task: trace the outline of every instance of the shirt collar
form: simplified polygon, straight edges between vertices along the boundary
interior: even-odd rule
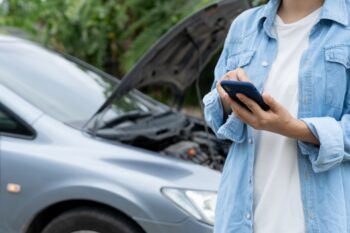
[[[325,0],[320,15],[320,19],[326,19],[334,21],[339,23],[343,25],[348,25],[348,15],[347,8],[345,0]],[[263,11],[259,18],[259,26],[262,25],[267,34],[272,37],[271,31],[277,12],[281,0],[270,0],[264,7]]]
[[[321,12],[320,19],[328,19],[339,23],[345,26],[348,25],[348,14],[347,10],[346,1],[344,0],[325,0],[322,11]]]
[[[273,30],[271,30],[275,19],[280,2],[280,0],[270,0],[264,7],[262,13],[259,17],[259,21],[258,26],[261,27],[261,25],[269,37],[274,37],[271,32]]]

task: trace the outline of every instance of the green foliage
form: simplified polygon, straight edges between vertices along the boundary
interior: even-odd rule
[[[214,0],[174,0],[170,1],[164,0],[52,0],[33,0],[29,1],[19,0],[3,0],[0,12],[0,25],[13,26],[24,30],[41,43],[60,51],[69,53],[101,68],[107,69],[112,73],[120,75],[126,72],[155,41],[171,27],[186,16]]]
[[[269,1],[267,0],[252,0],[252,5],[255,6],[256,6],[267,3]]]

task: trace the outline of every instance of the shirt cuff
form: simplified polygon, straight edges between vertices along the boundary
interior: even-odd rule
[[[223,122],[223,107],[218,93],[216,89],[214,89],[203,98],[203,102],[205,106],[204,112],[205,118],[207,122],[214,132],[219,139],[228,140],[238,143],[244,142],[244,132],[245,124],[240,120],[232,112],[227,118],[226,122]]]
[[[214,132],[216,133],[221,125],[223,124],[223,110],[220,98],[216,90],[217,89],[214,89],[204,96],[203,101],[205,107],[204,109],[204,113],[205,119]]]
[[[326,171],[334,166],[342,162],[344,155],[344,144],[343,133],[342,129],[340,125],[334,118],[328,117],[317,117],[313,118],[306,118],[300,119],[305,122],[310,130],[319,141],[320,145],[319,146],[309,143],[298,140],[298,145],[300,150],[303,155],[308,155],[311,162],[314,172],[321,172]]]

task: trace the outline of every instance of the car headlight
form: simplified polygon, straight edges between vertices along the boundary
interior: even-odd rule
[[[217,195],[217,192],[210,191],[190,190],[186,189],[166,188],[161,188],[161,192],[174,203],[189,214],[197,219],[210,225],[214,225],[215,217],[215,211]]]

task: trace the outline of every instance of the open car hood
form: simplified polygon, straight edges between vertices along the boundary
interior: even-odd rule
[[[229,28],[233,19],[244,10],[251,7],[250,0],[223,0],[208,6],[187,18],[175,26],[158,41],[135,65],[124,77],[112,94],[100,108],[95,115],[97,115],[109,107],[112,102],[126,94],[132,89],[139,88],[151,85],[166,85],[173,89],[178,96],[183,95],[187,88],[198,78],[200,73],[218,51],[222,47]]]

